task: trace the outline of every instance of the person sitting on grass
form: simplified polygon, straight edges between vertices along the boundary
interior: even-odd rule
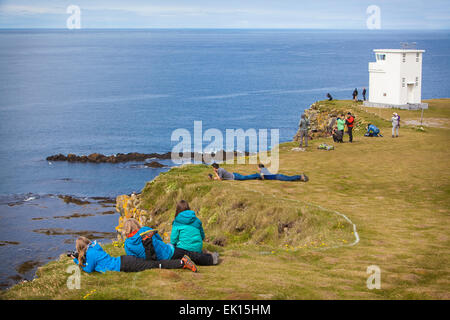
[[[211,174],[209,175],[210,179],[219,180],[248,180],[261,179],[260,175],[258,173],[250,175],[242,175],[238,173],[231,173],[222,168],[220,168],[219,164],[215,163],[212,164],[215,176]]]
[[[205,235],[201,220],[197,218],[194,211],[190,209],[188,202],[184,200],[180,200],[176,206],[175,216],[172,227],[170,243],[174,246],[175,250],[172,258],[177,258],[188,254],[194,262],[200,265],[214,265],[218,264],[219,253],[213,252],[212,254],[202,253],[203,246],[203,242]]]
[[[130,218],[124,221],[124,232],[127,237],[124,244],[124,248],[128,256],[129,254],[145,260],[155,260],[178,259],[185,255],[189,256],[194,263],[201,265],[210,265],[217,264],[219,254],[215,253],[213,255],[186,251],[173,246],[172,244],[166,244],[156,230],[145,226],[141,226],[136,219]]]
[[[285,175],[281,174],[273,174],[261,163],[259,164],[258,165],[258,169],[260,172],[261,178],[265,180],[270,180],[291,181],[302,181],[307,182],[309,179],[305,174],[290,176]]]
[[[125,272],[137,272],[149,269],[157,268],[170,269],[188,269],[194,272],[198,271],[197,267],[186,254],[182,259],[162,260],[155,261],[142,259],[135,256],[124,255],[117,257],[113,257],[106,253],[100,245],[95,241],[91,242],[88,238],[81,236],[76,239],[76,245],[77,257],[71,256],[74,262],[85,272],[90,273],[95,271],[97,272],[104,273],[108,271]]]

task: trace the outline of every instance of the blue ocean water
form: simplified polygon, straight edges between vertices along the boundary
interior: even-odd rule
[[[374,61],[373,48],[399,48],[401,42],[416,42],[419,49],[424,49],[422,99],[449,97],[450,31],[420,31],[258,30],[82,30],[0,30],[0,288],[33,276],[37,263],[42,264],[74,246],[74,230],[113,232],[117,221],[117,214],[105,214],[109,209],[87,197],[91,204],[80,206],[62,201],[56,195],[71,195],[80,197],[109,196],[141,191],[146,182],[169,168],[157,169],[144,167],[135,163],[105,164],[50,162],[44,160],[47,156],[60,153],[89,154],[95,152],[107,155],[132,152],[169,152],[177,142],[170,141],[174,129],[184,128],[193,133],[194,121],[202,121],[203,129],[216,128],[225,133],[225,129],[280,129],[280,142],[291,140],[295,133],[300,115],[304,109],[330,92],[337,99],[350,99],[354,88],[368,87],[368,62]],[[31,260],[31,270],[21,271],[20,265]],[[46,228],[58,232],[50,234],[39,231]],[[66,219],[74,215],[82,213],[81,217]]]
[[[374,61],[373,48],[398,48],[401,41],[417,42],[418,48],[426,50],[423,62],[423,98],[448,97],[450,84],[447,80],[450,61],[450,33],[446,31],[419,32],[385,31],[252,30],[0,30],[0,194],[69,194],[81,196],[109,196],[141,190],[147,182],[164,169],[136,169],[128,165],[49,163],[44,158],[57,153],[88,154],[94,152],[108,154],[134,152],[167,152],[177,143],[170,141],[172,130],[184,127],[192,132],[194,120],[203,120],[203,129],[217,128],[223,131],[227,128],[280,128],[280,141],[288,141],[294,136],[300,113],[316,100],[324,99],[328,91],[337,99],[349,99],[353,88],[368,87],[368,61]]]

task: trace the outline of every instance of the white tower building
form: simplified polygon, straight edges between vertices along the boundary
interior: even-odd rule
[[[364,106],[409,109],[428,109],[428,104],[421,102],[422,68],[422,56],[425,50],[401,49],[375,49],[376,62],[369,62],[369,101],[364,102]]]

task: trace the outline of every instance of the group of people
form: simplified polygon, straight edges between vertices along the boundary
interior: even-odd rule
[[[358,101],[358,92],[357,88],[355,88],[352,94],[353,99],[355,102]],[[366,98],[366,88],[363,88],[362,93],[363,99],[365,102]]]
[[[349,142],[352,143],[353,141],[353,128],[354,126],[355,118],[349,111],[346,118],[343,114],[336,118],[336,126],[332,129],[332,133],[333,141],[337,143],[343,143],[343,139],[345,126],[347,126],[347,130],[349,137]]]
[[[213,180],[269,180],[292,181],[301,181],[306,182],[310,179],[304,174],[290,176],[282,174],[274,174],[269,171],[262,163],[258,164],[258,169],[259,173],[252,174],[248,175],[243,175],[235,172],[231,173],[220,167],[220,165],[216,163],[212,164],[214,175],[210,174],[209,178]]]
[[[187,201],[181,200],[177,204],[169,243],[165,243],[156,229],[140,225],[138,221],[132,218],[125,220],[124,225],[125,240],[124,247],[126,254],[118,257],[113,257],[104,251],[97,241],[91,241],[82,235],[76,239],[76,253],[70,256],[76,264],[87,273],[112,271],[123,272],[137,272],[153,268],[174,269],[188,269],[194,272],[198,271],[197,265],[216,265],[220,262],[218,252],[208,253],[202,251],[205,235],[201,220],[196,217],[195,212],[191,210]]]

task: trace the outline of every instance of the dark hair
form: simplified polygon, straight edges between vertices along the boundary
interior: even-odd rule
[[[351,115],[351,112],[346,113],[349,115]]]
[[[184,200],[181,200],[177,202],[176,209],[175,218],[181,212],[188,210],[190,210],[190,208],[188,202]]]
[[[258,166],[260,168],[264,168],[264,165],[261,163],[259,163]]]
[[[212,163],[214,164],[210,165],[214,168],[218,169],[219,167],[220,166],[216,163]]]

